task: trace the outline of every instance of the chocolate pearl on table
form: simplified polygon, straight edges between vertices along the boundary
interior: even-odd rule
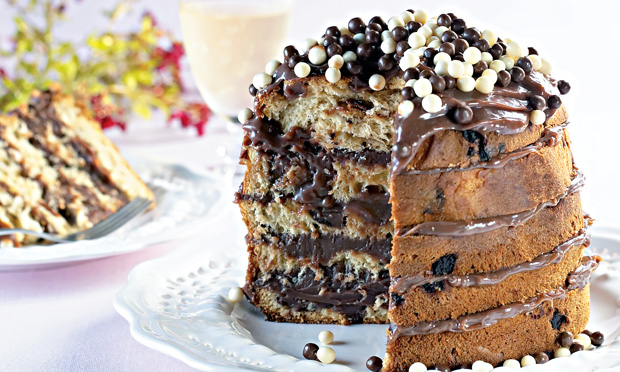
[[[479,61],[473,65],[474,73],[475,76],[481,75],[482,74],[484,70],[488,69],[488,66],[486,62],[482,61]]]
[[[535,95],[530,97],[529,96],[528,102],[529,100],[529,104],[533,109],[538,110],[542,110],[545,108],[546,104],[545,98],[539,95]]]
[[[326,50],[327,56],[330,57],[334,56],[335,55],[342,55],[343,53],[343,47],[338,44],[334,43],[334,44],[329,45]]]
[[[384,30],[383,29],[380,24],[374,23],[370,23],[366,26],[366,30],[365,32],[372,30],[376,31],[380,33]]]
[[[327,36],[332,36],[337,38],[337,37],[341,36],[341,34],[339,28],[336,26],[331,26],[326,29],[325,34]]]
[[[444,91],[446,87],[446,84],[444,79],[440,76],[435,75],[428,78],[431,83],[433,91],[433,93],[440,93]]]
[[[493,59],[499,59],[502,55],[504,51],[504,50],[499,44],[495,44],[487,50],[492,55]]]
[[[387,30],[388,28],[388,26],[380,16],[375,16],[370,19],[369,24],[378,24],[380,27],[381,25],[382,30]]]
[[[528,55],[538,55],[538,53],[536,49],[532,47],[528,47]]]
[[[408,22],[405,27],[409,33],[412,33],[417,31],[423,26],[420,22],[416,21],[410,21],[412,22]]]
[[[542,352],[537,352],[539,353],[534,354],[534,358],[536,362],[536,364],[543,364],[549,361],[549,357],[546,353]]]
[[[511,76],[512,80],[518,83],[523,81],[525,78],[525,72],[520,67],[514,66],[511,71]]]
[[[407,41],[399,41],[396,48],[396,52],[399,56],[403,57],[406,51],[407,50],[411,48],[411,47]]]
[[[326,48],[330,45],[334,44],[338,42],[338,40],[336,37],[332,36],[326,36],[323,41],[322,45]]]
[[[443,78],[445,82],[445,89],[453,89],[456,85],[456,79],[448,75],[444,76],[443,77]]]
[[[441,35],[441,41],[445,43],[446,42],[453,42],[458,39],[458,36],[454,31],[448,30]]]
[[[352,75],[357,75],[361,74],[363,70],[363,66],[362,65],[359,61],[355,60],[356,61],[350,61],[346,62],[346,68],[348,72]]]
[[[303,349],[303,353],[302,353],[305,359],[312,360],[316,360],[317,358],[317,353],[319,348],[317,344],[312,343],[307,343],[304,347]]]
[[[415,96],[415,95],[414,91],[412,87],[406,87],[401,90],[401,96],[403,100],[404,101],[408,100],[412,100]]]
[[[455,51],[458,52],[462,53],[469,47],[469,43],[466,40],[458,38],[453,41],[453,43],[455,47]]]
[[[284,59],[288,59],[293,56],[295,55],[299,55],[299,53],[297,49],[294,46],[290,45],[288,46],[283,49]]]
[[[438,50],[441,52],[447,53],[448,55],[453,56],[455,53],[455,48],[453,44],[448,42],[443,42],[445,43],[441,44]]]
[[[453,13],[451,12],[446,14],[449,16],[450,16],[451,20],[457,19],[458,17]]]
[[[488,51],[490,48],[489,42],[487,40],[483,39],[478,39],[474,44],[474,46],[478,48],[481,52],[488,52]]]
[[[372,45],[377,44],[381,42],[381,33],[375,30],[370,30],[365,33],[365,39],[367,43]],[[377,24],[372,24],[375,25]]]
[[[558,337],[557,341],[559,345],[566,348],[570,347],[573,342],[574,338],[571,332],[562,332]]]
[[[392,38],[397,42],[399,42],[407,39],[409,35],[409,33],[404,27],[398,26],[391,30],[391,32]]]
[[[588,336],[592,339],[591,340],[592,345],[597,346],[595,347],[601,346],[604,342],[604,335],[600,332],[595,332]]]
[[[339,44],[346,50],[350,50],[356,47],[356,44],[354,39],[352,35],[341,35],[339,38]]]
[[[371,371],[376,372],[380,372],[383,366],[383,362],[382,359],[376,356],[371,356],[366,362],[366,367]]]
[[[385,55],[381,57],[380,57],[378,61],[378,66],[379,70],[384,71],[388,71],[394,68],[395,64],[395,62],[391,56],[389,55]]]
[[[533,67],[532,61],[529,58],[525,57],[521,57],[516,61],[515,66],[519,67],[527,74],[528,74],[532,71]]]
[[[502,87],[506,87],[511,81],[511,76],[509,72],[505,70],[500,70],[502,71],[498,72],[498,78],[496,84],[500,85]]]
[[[403,77],[403,78],[406,82],[413,79],[418,79],[419,77],[419,70],[416,68],[409,68],[404,72]]]
[[[584,330],[583,332],[580,332],[589,336],[593,335],[592,334],[592,332],[588,330]]]
[[[421,77],[419,78],[429,79],[430,77],[435,75],[433,70],[429,69],[424,69],[426,70],[421,71],[419,76]]]
[[[362,43],[357,46],[357,53],[358,57],[365,58],[369,58],[371,57],[373,53],[373,49],[371,45],[367,43]]]
[[[571,88],[570,84],[564,80],[559,80],[557,86],[561,94],[563,95],[568,94]]]
[[[463,33],[463,38],[470,43],[470,45],[474,44],[475,42],[479,40],[481,36],[481,32],[477,29],[474,27],[470,27],[472,28],[467,28]]]
[[[459,105],[451,109],[450,114],[451,119],[458,124],[466,124],[470,122],[473,118],[473,112],[471,108],[467,106],[463,105]]]
[[[575,353],[579,351],[583,351],[584,350],[584,346],[581,344],[576,342],[572,344],[569,349],[571,353]]]
[[[439,26],[450,27],[450,26],[452,22],[452,18],[447,14],[441,14],[437,19],[437,25]]]
[[[258,89],[252,84],[250,84],[248,89],[251,96],[256,96],[256,95],[258,91]]]
[[[463,19],[459,18],[455,19],[453,19],[451,26],[451,30],[460,35],[461,34],[466,30],[466,23]]]
[[[506,50],[507,46],[507,44],[505,42],[501,41],[502,40],[498,38],[498,42],[496,44],[501,46],[504,51]]]
[[[302,57],[299,55],[294,55],[288,59],[287,64],[289,68],[294,68],[298,63],[302,61]]]
[[[348,24],[348,28],[350,32],[354,34],[359,33],[363,33],[365,30],[366,26],[364,22],[361,18],[357,17],[352,19],[351,19]]]

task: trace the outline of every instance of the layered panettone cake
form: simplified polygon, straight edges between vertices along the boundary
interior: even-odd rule
[[[560,96],[569,92],[570,84],[550,77],[551,65],[533,48],[524,48],[514,40],[499,38],[490,30],[481,31],[450,12],[431,19],[424,11],[408,10],[385,23],[380,17],[351,19],[346,28],[329,27],[319,41],[308,39],[301,48],[285,47],[283,62],[271,61],[254,79],[249,92],[256,97],[253,110],[245,110],[238,116],[246,133],[240,162],[248,167],[237,198],[247,229],[249,260],[245,293],[269,320],[308,323],[389,323],[385,371],[406,371],[413,362],[453,368],[481,360],[496,365],[502,361],[554,350],[560,333],[584,331],[589,315],[589,277],[601,259],[582,255],[589,242],[588,227],[592,220],[582,212],[579,193],[585,179],[573,161],[567,129],[568,117]]]
[[[129,166],[111,141],[102,133],[100,125],[89,117],[70,97],[54,92],[48,91],[33,95],[29,104],[14,112],[0,116],[0,228],[21,228],[57,234],[68,234],[88,228],[109,216],[135,197],[153,198],[153,194]],[[0,237],[0,246],[20,246],[35,243],[38,238],[21,234]]]

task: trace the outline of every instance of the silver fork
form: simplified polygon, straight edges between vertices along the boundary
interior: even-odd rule
[[[65,235],[59,235],[25,229],[15,228],[10,228],[0,229],[0,236],[7,235],[12,235],[18,233],[35,236],[40,238],[59,243],[64,243],[73,242],[81,240],[95,239],[109,234],[116,230],[149,208],[153,201],[140,197],[136,197],[107,218],[88,229]]]

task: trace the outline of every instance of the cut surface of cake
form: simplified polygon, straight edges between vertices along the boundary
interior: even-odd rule
[[[580,333],[589,318],[589,278],[601,258],[583,255],[589,243],[588,227],[593,221],[582,211],[579,193],[585,177],[574,164],[568,132],[568,115],[560,97],[571,89],[568,82],[550,77],[551,65],[533,48],[524,48],[514,40],[498,38],[491,30],[480,31],[452,13],[432,18],[422,11],[407,11],[385,22],[378,16],[369,21],[352,18],[344,28],[329,27],[319,40],[307,39],[301,48],[285,47],[283,62],[272,61],[254,79],[249,91],[256,97],[253,110],[244,110],[239,117],[246,132],[240,161],[248,168],[236,199],[248,230],[249,265],[244,292],[269,320],[306,323],[389,323],[384,371],[406,371],[413,362],[453,368],[482,360],[495,365],[507,360],[555,349],[560,332]]]
[[[134,198],[141,197],[153,200],[153,194],[129,166],[114,145],[102,132],[99,124],[88,117],[72,98],[55,92],[48,91],[34,94],[27,106],[0,117],[0,228],[20,228],[63,235],[86,229],[103,220]],[[36,243],[38,238],[21,234],[0,237],[2,246],[20,246]]]

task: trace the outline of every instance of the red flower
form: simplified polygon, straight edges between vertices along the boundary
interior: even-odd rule
[[[183,128],[194,127],[196,130],[199,136],[205,135],[206,125],[212,114],[212,113],[206,104],[200,103],[192,103],[182,110],[178,110],[172,113],[167,121],[170,123],[174,120],[178,120]]]

